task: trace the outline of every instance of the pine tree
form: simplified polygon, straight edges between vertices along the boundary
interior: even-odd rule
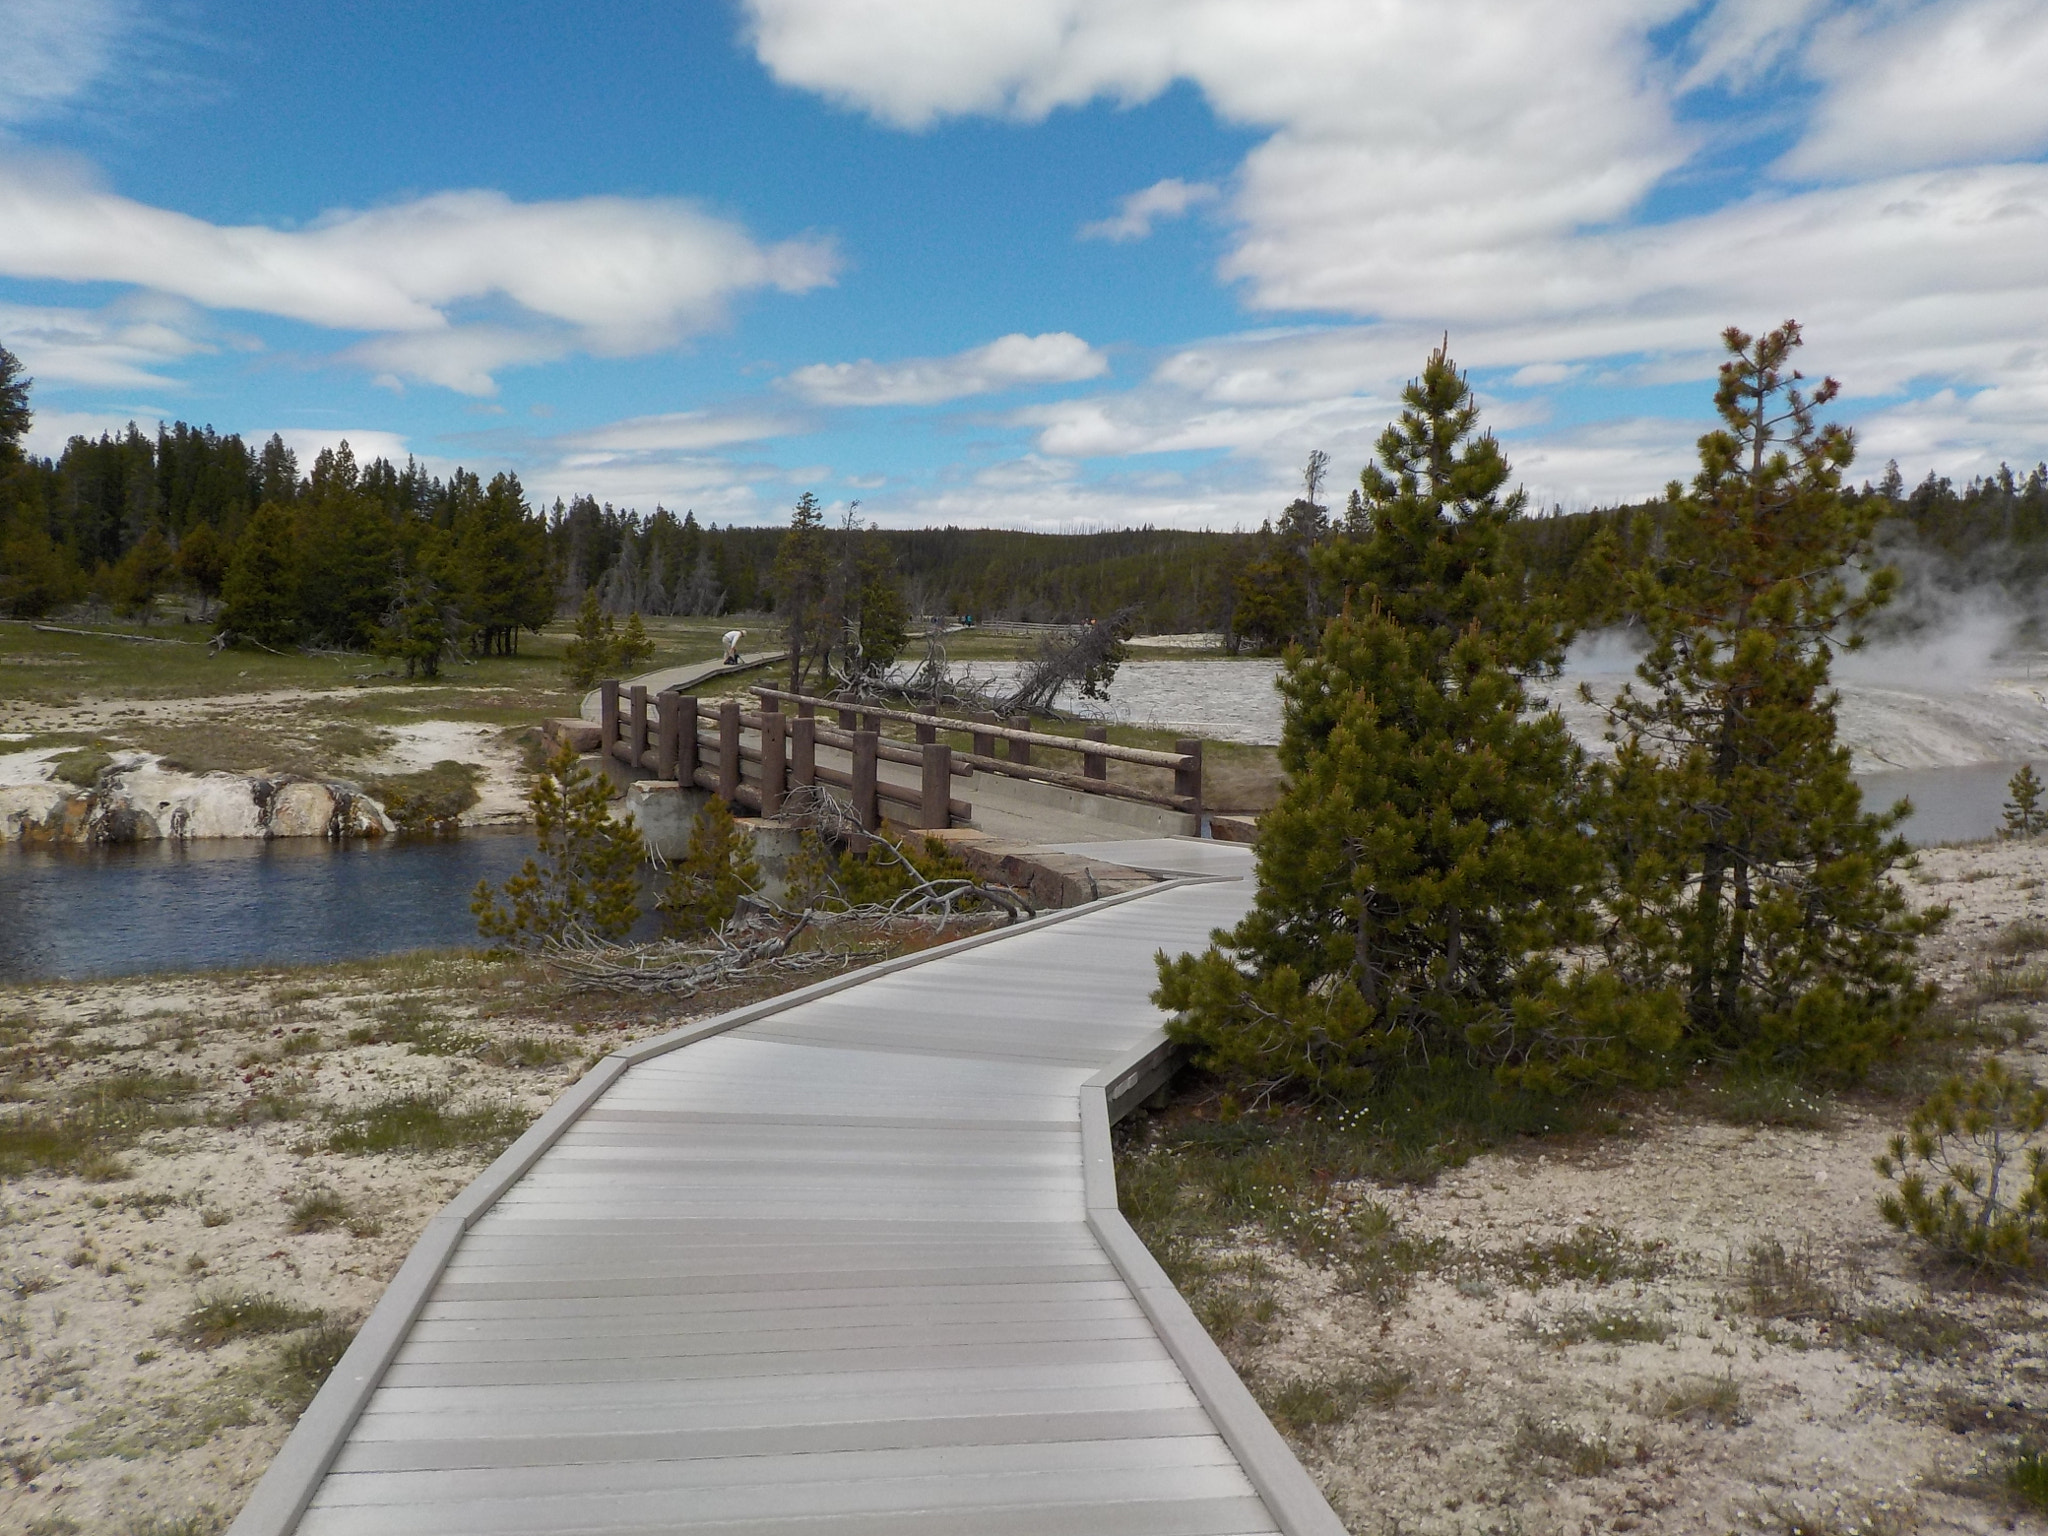
[[[781,615],[789,663],[789,688],[800,692],[812,667],[822,665],[836,639],[829,604],[830,564],[823,523],[823,511],[815,495],[806,490],[795,505],[789,527],[778,546],[773,571],[776,611]]]
[[[2030,765],[2025,763],[2009,781],[2008,787],[2011,798],[2005,805],[2002,835],[2009,838],[2030,838],[2048,829],[2048,812],[2041,809],[2040,802],[2044,786]]]
[[[624,940],[638,919],[639,873],[646,856],[637,826],[610,816],[608,780],[584,766],[566,740],[553,753],[528,794],[535,821],[537,858],[529,858],[499,893],[481,880],[471,902],[482,936],[519,948],[585,947]]]
[[[1832,379],[1807,396],[1789,362],[1802,338],[1790,322],[1758,339],[1730,327],[1715,405],[1725,426],[1699,439],[1701,468],[1690,489],[1670,486],[1660,554],[1631,578],[1631,603],[1653,643],[1632,685],[1611,706],[1618,742],[1605,820],[1614,876],[1608,946],[1616,966],[1642,988],[1669,988],[1683,998],[1692,1050],[1786,1069],[1855,1072],[1920,1013],[1929,995],[1913,976],[1914,943],[1942,914],[1914,915],[1886,872],[1907,849],[1893,833],[1907,807],[1865,814],[1827,685],[1836,636],[1880,607],[1894,591],[1895,573],[1873,568],[1869,534],[1883,502],[1844,500],[1839,485],[1855,449],[1844,427],[1817,425],[1814,412],[1838,393]],[[1843,572],[1854,565],[1864,577],[1853,589]]]
[[[420,675],[431,679],[439,676],[441,657],[450,637],[450,605],[436,583],[425,574],[399,580],[395,587],[391,605],[373,640],[375,652],[404,661],[406,677]]]
[[[23,373],[20,360],[4,346],[0,346],[0,468],[21,463],[24,457],[23,442],[32,422],[32,413],[29,402],[32,380]]]
[[[1169,1032],[1194,1048],[1199,1065],[1262,1088],[1356,1099],[1400,1069],[1447,1060],[1480,1062],[1545,1090],[1636,1072],[1673,1034],[1668,1008],[1628,998],[1611,976],[1563,969],[1556,951],[1589,938],[1598,862],[1577,813],[1582,758],[1555,712],[1531,712],[1525,677],[1557,664],[1563,643],[1555,618],[1525,600],[1500,560],[1504,528],[1522,509],[1521,493],[1502,495],[1510,470],[1491,434],[1481,435],[1468,384],[1440,348],[1404,393],[1405,411],[1378,441],[1378,463],[1361,474],[1361,527],[1318,553],[1324,579],[1347,596],[1314,655],[1292,654],[1283,674],[1282,800],[1261,819],[1256,907],[1234,932],[1204,954],[1161,963],[1160,1004],[1177,1015]]]
[[[613,664],[621,674],[631,674],[644,668],[654,655],[654,646],[639,613],[635,611],[628,616],[627,622],[616,641],[613,654]]]
[[[177,570],[200,596],[203,616],[214,600],[219,597],[228,566],[229,551],[211,523],[199,522],[189,528],[181,540],[177,552]]]
[[[293,527],[290,512],[275,503],[266,502],[256,510],[236,544],[223,585],[222,627],[239,638],[272,648],[293,643],[299,632],[297,563],[293,557]]]
[[[709,798],[695,819],[684,856],[673,864],[657,905],[661,909],[664,932],[672,936],[696,935],[720,927],[734,916],[740,899],[759,890],[762,876],[753,854],[751,838],[740,831],[727,805],[716,797]]]
[[[175,555],[160,528],[152,524],[131,547],[111,573],[109,596],[119,611],[139,616],[145,625],[150,621],[158,595],[168,583],[175,568]]]
[[[617,650],[617,637],[614,621],[602,608],[596,587],[586,588],[572,637],[564,649],[563,663],[565,676],[572,688],[585,691],[612,672]]]

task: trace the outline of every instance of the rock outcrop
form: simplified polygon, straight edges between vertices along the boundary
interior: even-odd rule
[[[49,780],[0,786],[0,840],[50,844],[119,843],[210,838],[377,837],[395,830],[381,806],[352,783],[295,778],[263,778],[225,773],[189,774],[143,763],[107,770],[89,790]]]

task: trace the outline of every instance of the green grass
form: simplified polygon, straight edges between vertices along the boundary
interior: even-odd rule
[[[1865,1311],[1850,1322],[1850,1333],[1857,1339],[1879,1341],[1902,1353],[1937,1360],[1977,1353],[1988,1345],[1989,1339],[1984,1330],[1968,1320],[1938,1310],[1921,1302],[1908,1307]]]
[[[1551,1463],[1574,1476],[1597,1476],[1632,1460],[1641,1459],[1642,1447],[1625,1448],[1605,1425],[1597,1430],[1584,1430],[1560,1418],[1541,1419],[1525,1414],[1521,1416],[1508,1449],[1509,1460],[1518,1464]]]
[[[403,775],[391,775],[365,780],[364,788],[383,805],[402,833],[428,833],[453,829],[462,813],[478,802],[483,769],[474,764],[443,759],[427,769]]]
[[[0,1179],[32,1173],[65,1173],[96,1182],[126,1177],[128,1170],[117,1154],[133,1146],[152,1129],[187,1123],[190,1117],[179,1104],[197,1090],[196,1079],[180,1074],[118,1073],[81,1087],[56,1104],[44,1102],[0,1118]]]
[[[1277,1383],[1263,1382],[1257,1395],[1261,1405],[1281,1431],[1300,1439],[1352,1419],[1365,1407],[1389,1408],[1405,1394],[1413,1383],[1413,1372],[1404,1369],[1381,1367],[1370,1370],[1339,1371]]]
[[[321,1322],[324,1315],[319,1309],[300,1307],[265,1292],[215,1292],[201,1299],[180,1322],[176,1333],[185,1342],[201,1349],[213,1349],[239,1339],[297,1331]]]
[[[1731,1375],[1685,1378],[1666,1387],[1657,1399],[1658,1416],[1668,1421],[1690,1421],[1709,1422],[1729,1427],[1748,1422],[1743,1410],[1740,1386]]]
[[[98,744],[73,750],[51,760],[50,767],[53,777],[81,788],[92,788],[100,776],[114,761],[112,754]]]
[[[347,1204],[337,1192],[329,1189],[316,1189],[299,1196],[290,1207],[288,1230],[294,1233],[314,1233],[337,1229],[345,1225],[350,1214]]]
[[[484,1105],[462,1110],[452,1109],[446,1094],[410,1093],[384,1099],[344,1121],[327,1139],[328,1150],[349,1153],[406,1153],[461,1149],[497,1152],[517,1138],[532,1118],[526,1112],[508,1104]]]
[[[1509,1280],[1533,1291],[1570,1283],[1602,1288],[1623,1281],[1648,1281],[1669,1273],[1673,1263],[1663,1243],[1633,1241],[1614,1229],[1588,1223],[1580,1226],[1566,1237],[1539,1241],[1526,1241],[1517,1248],[1488,1255],[1490,1267]]]
[[[435,1056],[478,1055],[490,1044],[489,1037],[479,1032],[460,1029],[434,1022],[434,1004],[424,997],[407,996],[396,1000],[379,1010],[375,1022],[349,1029],[347,1037],[352,1045],[406,1045],[412,1054]]]
[[[2007,1488],[2025,1508],[2037,1513],[2048,1513],[2048,1456],[2037,1450],[2025,1449],[2015,1455],[2006,1470],[2005,1482]]]
[[[1525,1317],[1521,1325],[1523,1333],[1540,1344],[1559,1347],[1590,1342],[1611,1344],[1660,1343],[1669,1338],[1674,1330],[1668,1319],[1629,1309],[1569,1309],[1550,1317]]]
[[[1823,1264],[1809,1244],[1788,1252],[1776,1238],[1752,1242],[1744,1261],[1742,1276],[1750,1312],[1760,1318],[1799,1321],[1823,1321],[1836,1316],[1842,1304]]]
[[[1820,1129],[1828,1128],[1834,1121],[1833,1101],[1793,1077],[1783,1075],[1753,1074],[1730,1076],[1709,1090],[1708,1105],[1716,1118],[1730,1124]]]
[[[294,1420],[302,1413],[347,1350],[355,1334],[355,1326],[324,1319],[280,1344],[272,1364],[267,1385],[269,1398]]]

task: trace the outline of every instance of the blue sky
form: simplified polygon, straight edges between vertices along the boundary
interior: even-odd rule
[[[54,453],[69,433],[179,417],[229,430],[519,472],[538,499],[587,491],[623,505],[693,507],[705,520],[778,521],[803,488],[893,524],[1248,526],[1285,502],[1312,447],[1351,477],[1432,340],[1447,329],[1533,497],[1574,506],[1650,494],[1685,467],[1707,414],[1719,327],[1804,320],[1812,371],[1840,375],[1867,469],[1962,475],[2048,456],[2048,11],[2033,0],[1015,0],[741,0],[728,4],[258,4],[237,0],[0,0],[0,337],[36,376],[37,450]]]

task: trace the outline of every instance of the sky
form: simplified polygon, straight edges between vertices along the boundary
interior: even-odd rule
[[[1579,508],[1658,494],[1708,427],[1721,330],[1802,322],[1807,372],[1839,377],[1863,475],[1967,476],[2048,459],[2048,0],[702,0],[698,3],[381,0],[0,0],[0,339],[35,378],[33,451],[56,454],[69,436],[181,419],[313,451],[346,437],[358,454],[517,472],[537,503],[578,495],[722,523],[780,523],[803,490],[887,525],[1253,527],[1298,494],[1302,461],[1324,449],[1338,489],[1355,476],[1429,350],[1446,335],[1534,503]]]

